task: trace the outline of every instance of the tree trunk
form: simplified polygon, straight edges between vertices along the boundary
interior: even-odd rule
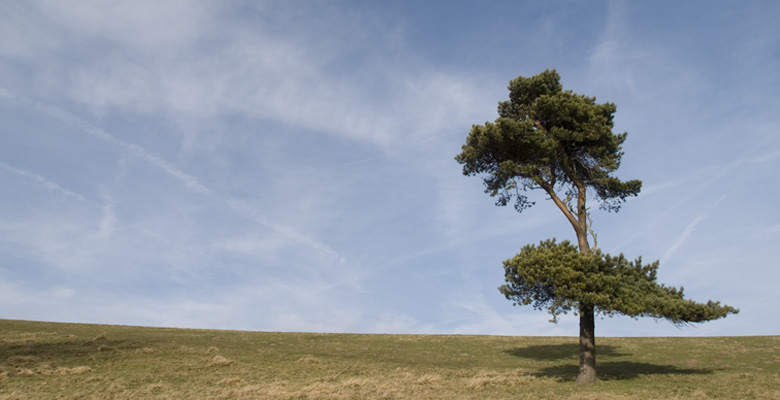
[[[594,305],[580,304],[579,308],[580,322],[580,364],[579,373],[576,382],[578,384],[588,384],[596,381],[595,326],[595,320]],[[542,186],[547,192],[572,225],[577,236],[579,251],[583,253],[590,253],[590,248],[587,237],[588,229],[588,214],[586,206],[586,189],[584,184],[574,184],[577,188],[577,203],[576,216],[568,206],[568,202],[563,201],[556,195],[553,184]]]
[[[582,305],[581,303],[579,312],[580,318],[580,336],[579,340],[580,346],[580,363],[579,374],[576,381],[577,384],[588,384],[596,381],[596,364],[595,341],[595,322],[594,307],[591,305]]]
[[[594,383],[596,379],[595,325],[595,311],[593,305],[581,303],[579,307],[580,323],[580,361],[579,374],[577,378],[576,383],[580,385]],[[587,222],[588,216],[587,209],[585,205],[586,199],[586,191],[584,185],[577,185],[578,191],[577,220],[578,224],[574,227],[577,234],[579,249],[581,253],[589,253],[590,249],[587,237]]]

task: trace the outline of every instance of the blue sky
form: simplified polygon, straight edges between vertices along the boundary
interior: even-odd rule
[[[552,203],[535,193],[536,206],[519,214],[510,207],[495,207],[477,177],[464,177],[455,160],[472,124],[493,121],[510,79],[556,68],[566,89],[618,104],[615,132],[629,131],[619,178],[644,180],[642,193],[613,214],[593,209],[599,247],[608,252],[660,261],[659,282],[685,287],[687,296],[698,301],[719,300],[742,311],[725,319],[680,329],[664,321],[618,317],[596,321],[599,336],[679,336],[779,334],[780,324],[775,309],[780,302],[780,213],[776,204],[780,151],[780,29],[780,2],[641,2],[517,1],[471,2],[245,1],[212,2],[184,1],[4,1],[0,9],[0,318],[178,327],[284,331],[538,335],[577,335],[577,318],[570,315],[551,325],[547,313],[514,306],[496,290],[503,282],[502,263],[526,244],[549,238],[574,239],[572,228]]]

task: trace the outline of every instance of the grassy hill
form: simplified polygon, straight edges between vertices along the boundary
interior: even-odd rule
[[[521,337],[278,333],[150,328],[0,320],[0,400],[23,399],[469,399],[780,399],[780,336],[697,338],[597,338],[599,383],[583,387],[573,385],[579,360],[576,337]]]

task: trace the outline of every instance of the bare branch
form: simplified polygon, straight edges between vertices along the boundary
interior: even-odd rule
[[[587,229],[590,235],[593,239],[593,243],[592,248],[594,250],[598,248],[597,235],[594,230],[592,226],[593,221],[591,217],[590,211],[586,211],[587,227]]]

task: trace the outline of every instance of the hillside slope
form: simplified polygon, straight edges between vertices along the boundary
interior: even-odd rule
[[[652,398],[657,399],[780,399],[780,336],[707,338],[600,338],[597,344],[599,383],[581,388],[572,384],[579,364],[576,337],[526,337],[278,333],[151,328],[0,320],[0,400],[21,399],[337,399],[604,399]]]

